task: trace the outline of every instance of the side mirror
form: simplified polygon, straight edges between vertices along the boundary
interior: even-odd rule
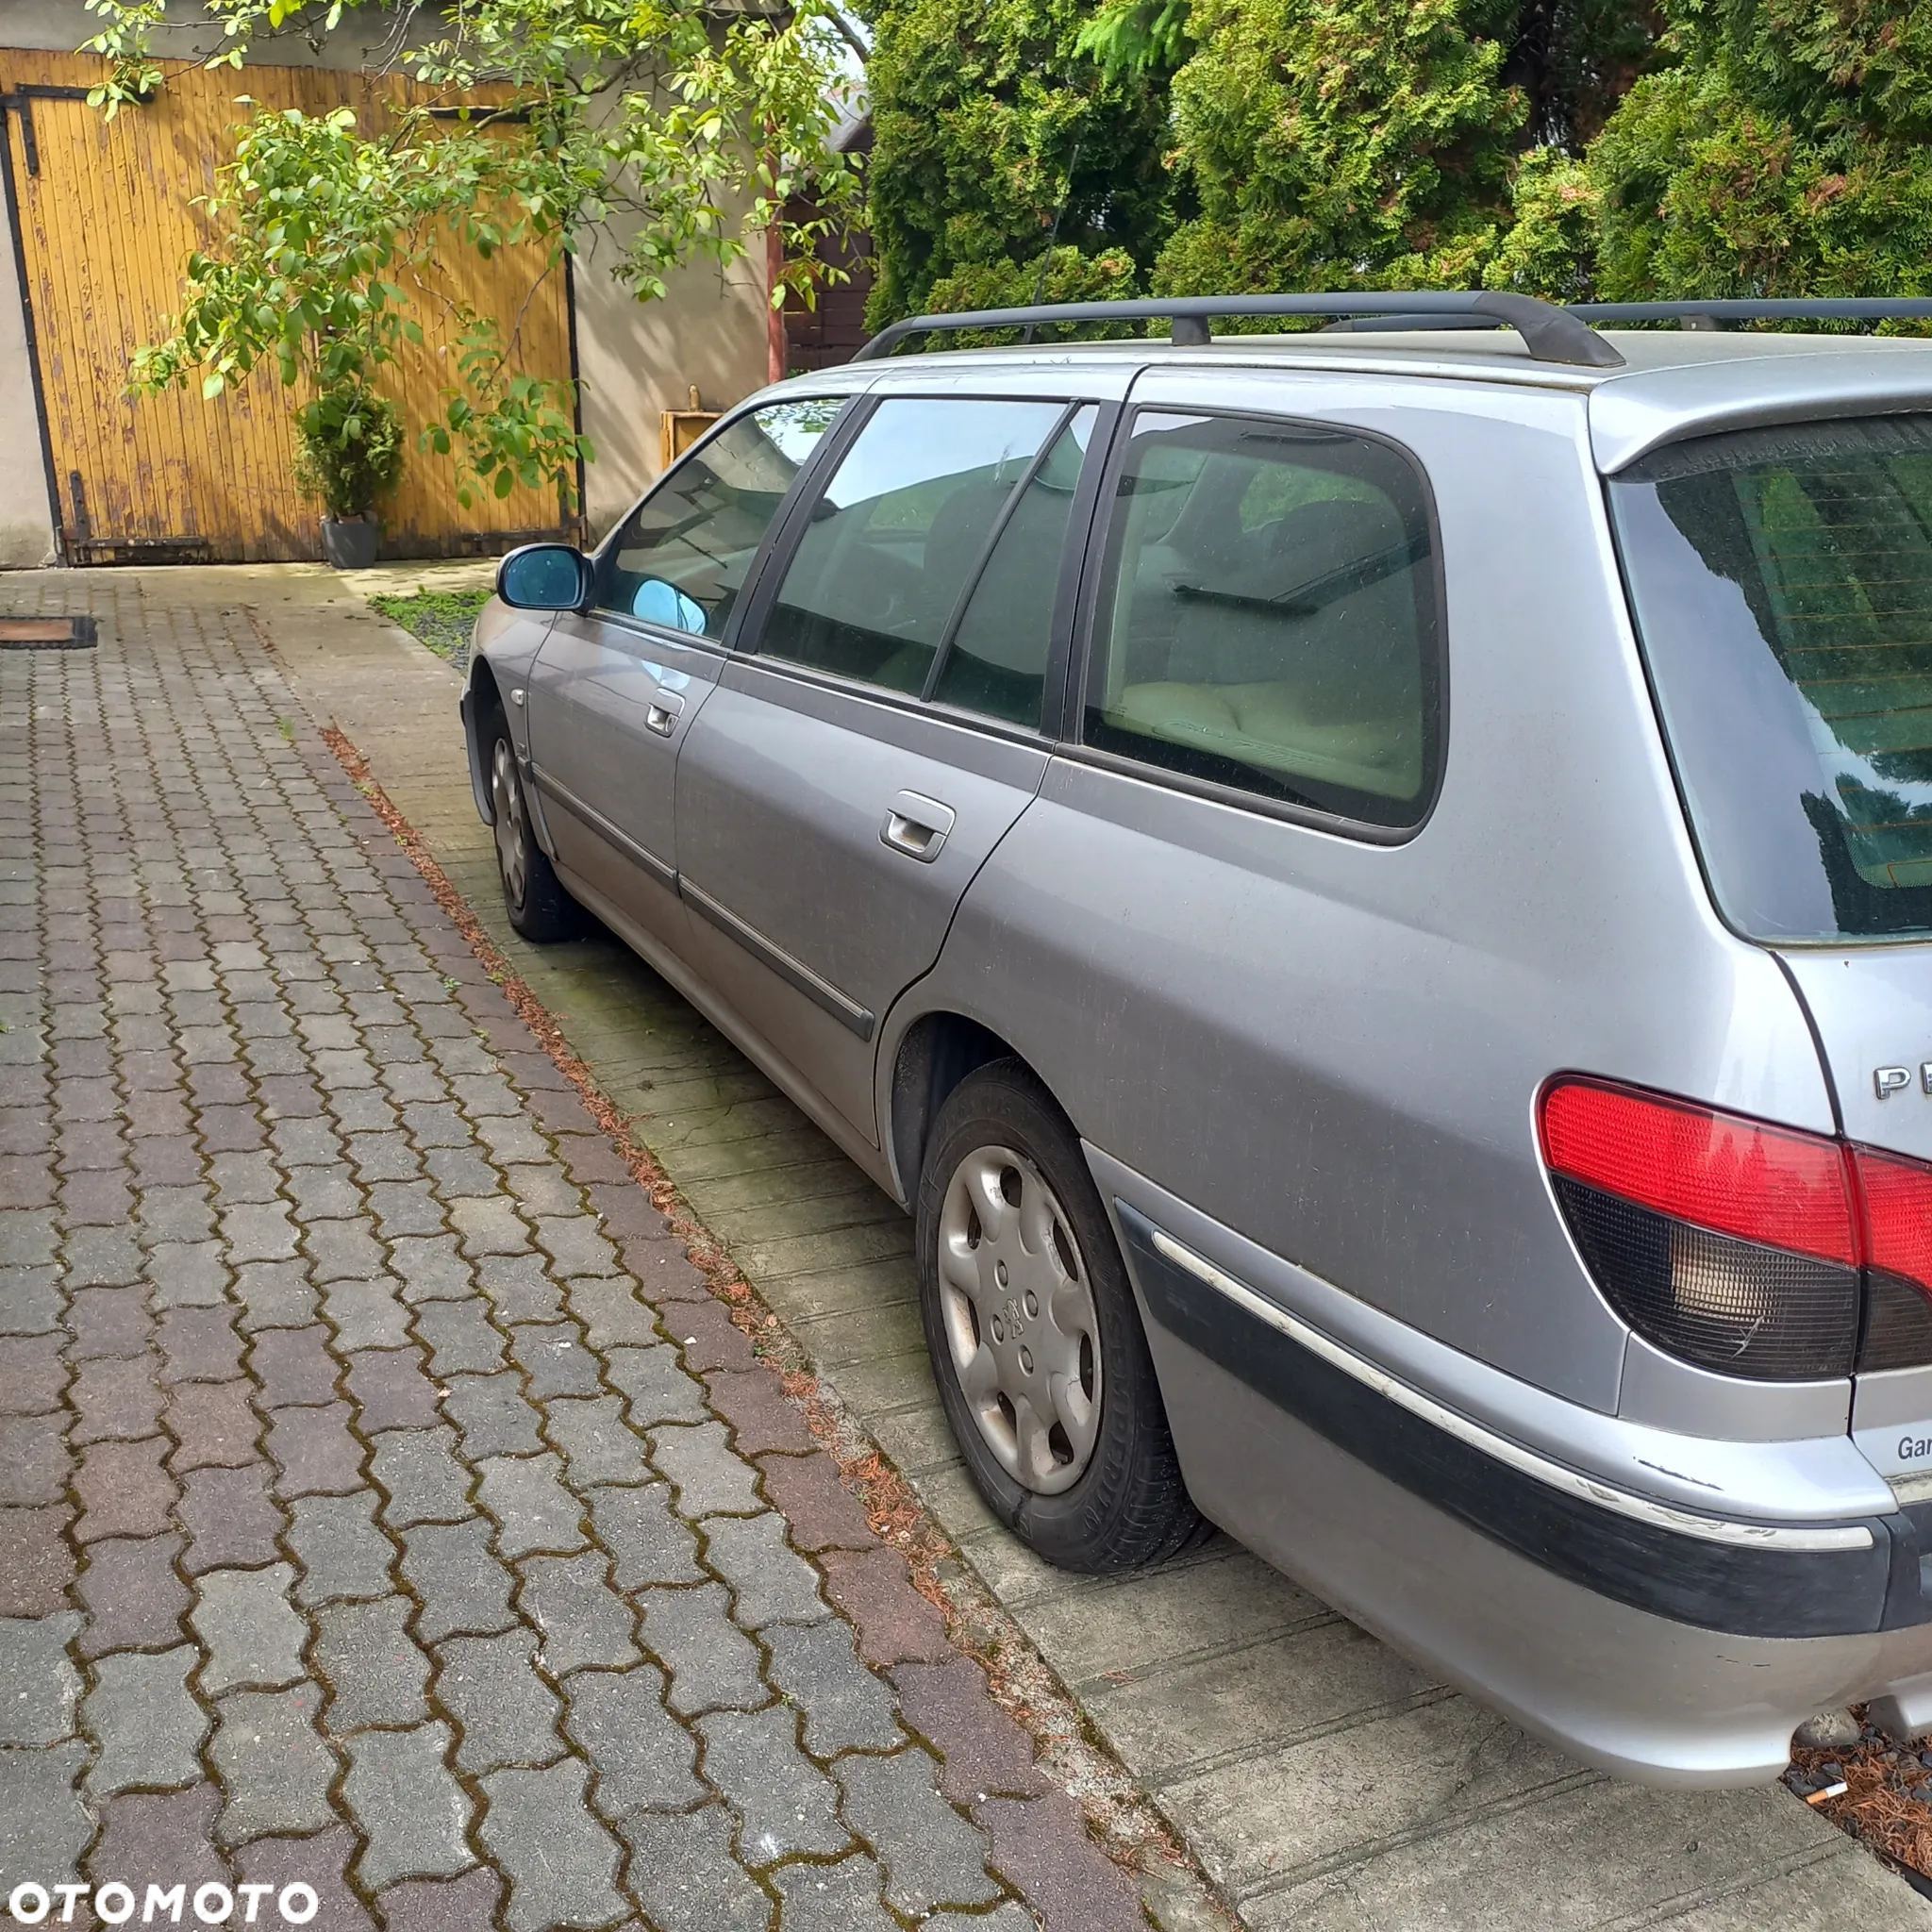
[[[591,562],[573,546],[559,543],[536,543],[512,550],[502,558],[496,575],[495,591],[501,601],[511,608],[542,611],[578,610],[587,601],[591,577]]]

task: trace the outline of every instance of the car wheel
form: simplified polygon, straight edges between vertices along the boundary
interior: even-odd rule
[[[947,1098],[935,1124],[916,1201],[919,1278],[924,1328],[947,1417],[973,1478],[994,1513],[1041,1555],[1060,1566],[1096,1574],[1160,1561],[1199,1538],[1207,1528],[1187,1492],[1122,1257],[1071,1125],[1024,1063],[1008,1058],[975,1070]]]
[[[535,840],[517,757],[505,721],[499,713],[493,720],[489,753],[490,791],[492,808],[494,842],[505,906],[511,924],[522,937],[540,944],[576,937],[582,929],[582,912],[558,881],[550,861]]]

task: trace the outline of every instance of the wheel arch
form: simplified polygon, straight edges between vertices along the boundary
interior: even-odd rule
[[[494,809],[489,785],[486,736],[491,716],[506,710],[493,671],[487,658],[479,653],[473,658],[469,680],[461,704],[468,760],[475,806],[484,824],[494,824]]]
[[[885,1099],[888,1111],[886,1143],[903,1201],[910,1206],[916,1193],[924,1151],[935,1121],[947,1097],[975,1069],[995,1060],[1014,1058],[1041,1077],[1025,1055],[983,1022],[948,1008],[920,1013],[906,1028],[896,1046]]]

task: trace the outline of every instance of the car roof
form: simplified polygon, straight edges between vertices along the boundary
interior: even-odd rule
[[[1614,475],[1662,443],[1725,429],[1845,415],[1932,409],[1932,339],[1784,331],[1607,328],[1601,332],[1624,358],[1621,368],[1591,368],[1537,359],[1511,329],[1430,329],[1221,335],[1206,345],[1177,346],[1148,340],[1058,342],[905,355],[794,378],[784,389],[809,392],[898,387],[971,371],[995,388],[1003,372],[1103,368],[1117,375],[1124,361],[1144,369],[1278,368],[1496,383],[1573,391],[1587,399],[1591,449],[1601,472]]]

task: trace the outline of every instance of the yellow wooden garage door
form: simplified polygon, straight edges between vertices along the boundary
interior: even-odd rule
[[[93,57],[0,50],[11,202],[42,415],[42,441],[67,561],[294,560],[320,557],[318,506],[299,495],[291,476],[291,392],[265,368],[239,391],[204,403],[197,385],[156,399],[126,396],[127,360],[135,348],[160,336],[179,304],[184,261],[213,236],[196,198],[213,191],[216,167],[233,156],[233,131],[253,110],[236,98],[318,114],[349,104],[370,130],[410,83],[315,70],[249,66],[244,73],[175,70],[153,102],[108,120],[81,97],[102,70]],[[462,508],[452,459],[417,452],[413,430],[437,411],[441,386],[454,379],[450,298],[460,299],[517,328],[522,369],[550,378],[570,374],[567,277],[535,245],[503,252],[488,263],[455,246],[410,296],[425,342],[407,349],[381,385],[402,405],[411,431],[403,484],[383,508],[385,554],[405,558],[489,552],[560,527],[563,514],[555,491],[525,490]]]

